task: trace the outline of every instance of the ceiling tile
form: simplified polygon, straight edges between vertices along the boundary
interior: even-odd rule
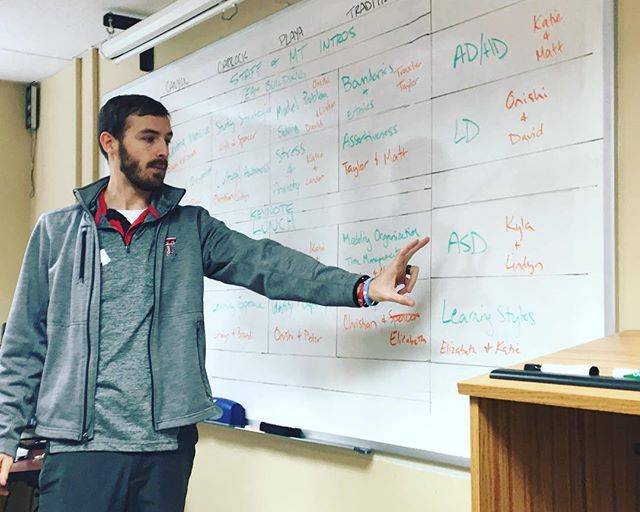
[[[18,53],[0,49],[0,80],[19,82],[24,82],[39,81],[54,74],[63,68],[71,62],[70,60],[65,60]]]
[[[12,76],[19,76],[21,81],[41,80],[63,67],[65,62],[56,59],[69,60],[83,53],[92,46],[96,46],[107,37],[106,29],[102,25],[102,18],[105,13],[111,11],[123,13],[137,14],[143,17],[158,11],[173,2],[169,0],[127,0],[112,2],[103,1],[51,0],[44,1],[0,0],[0,50],[3,54],[0,58],[0,78]],[[7,49],[31,55],[18,57]]]

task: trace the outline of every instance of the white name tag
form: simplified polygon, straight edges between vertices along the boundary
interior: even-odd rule
[[[105,249],[101,249],[100,252],[100,257],[101,265],[104,266],[108,264],[111,260],[107,253]]]

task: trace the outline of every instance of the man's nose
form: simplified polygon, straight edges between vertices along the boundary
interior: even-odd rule
[[[166,141],[162,140],[158,145],[156,151],[156,158],[160,158],[167,159],[169,154],[169,145]]]

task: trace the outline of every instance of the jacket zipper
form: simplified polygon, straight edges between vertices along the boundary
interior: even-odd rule
[[[86,242],[87,228],[83,228],[81,232],[81,248],[80,261],[79,278],[81,282],[84,282],[85,274],[85,269],[86,247]]]
[[[157,258],[158,250],[157,246],[158,242],[158,236],[162,225],[163,219],[159,219],[157,225],[154,241],[153,285],[154,290],[153,294],[152,317],[148,333],[147,344],[147,350],[151,389],[151,417],[154,431],[156,427],[155,418],[155,398],[154,381],[152,365],[151,350],[151,337],[154,327],[156,310],[156,276]]]
[[[145,223],[143,223],[139,225],[139,226],[133,234],[128,244],[125,243],[125,245],[126,253],[129,254],[130,252],[130,246],[134,240],[140,237],[142,231],[145,227]]]
[[[87,348],[87,356],[85,368],[84,397],[83,412],[82,433],[81,440],[83,443],[87,443],[89,439],[87,424],[88,400],[88,383],[90,367],[91,349],[90,318],[91,305],[95,274],[95,264],[92,264],[91,277],[88,300],[86,326]],[[82,258],[83,262],[81,268],[83,273],[82,277],[84,281],[84,264],[86,248],[86,230],[83,230],[83,246]]]

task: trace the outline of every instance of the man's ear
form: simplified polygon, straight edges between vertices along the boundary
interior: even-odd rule
[[[109,155],[111,155],[118,151],[118,140],[110,133],[105,131],[100,134],[99,138],[99,142],[106,153]]]

